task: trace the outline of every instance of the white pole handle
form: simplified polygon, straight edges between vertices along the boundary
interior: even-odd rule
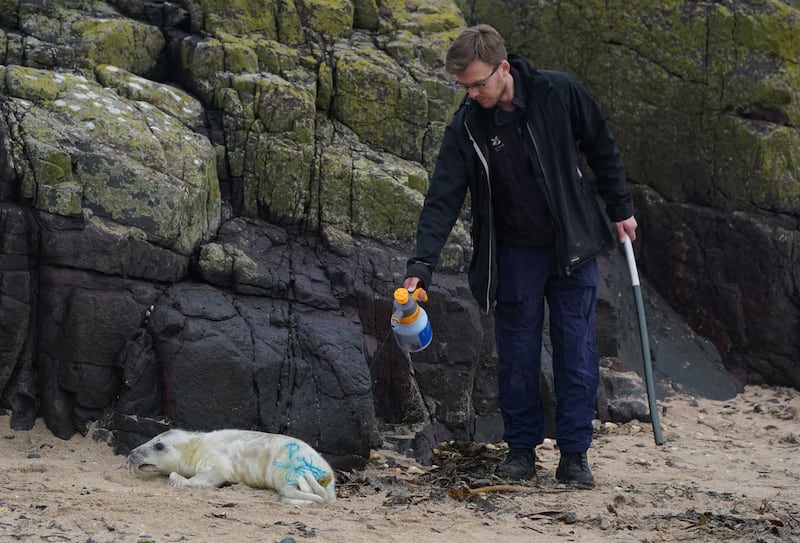
[[[636,286],[640,285],[639,277],[631,240],[626,233],[623,244],[625,252],[632,285]]]

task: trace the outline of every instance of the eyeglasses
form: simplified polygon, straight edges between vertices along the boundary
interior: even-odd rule
[[[453,82],[456,87],[468,92],[473,89],[484,88],[489,82],[489,81],[496,72],[500,65],[501,64],[497,64],[494,68],[490,74],[484,79],[480,81],[473,83],[469,84],[465,84],[457,81]]]

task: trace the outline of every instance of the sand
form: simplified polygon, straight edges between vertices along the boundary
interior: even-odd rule
[[[30,432],[9,430],[9,416],[0,416],[0,541],[73,542],[203,542],[207,541],[310,542],[481,542],[582,541],[647,542],[673,541],[800,542],[800,392],[793,389],[750,386],[728,402],[678,396],[659,402],[664,445],[657,447],[649,424],[600,425],[588,458],[598,485],[592,491],[566,488],[553,479],[559,453],[550,441],[538,448],[537,479],[525,484],[491,488],[501,483],[490,472],[503,453],[504,444],[441,444],[436,466],[423,466],[391,450],[377,450],[365,471],[338,474],[336,504],[297,507],[280,503],[275,492],[238,485],[202,490],[169,487],[165,477],[139,478],[129,472],[123,456],[115,455],[109,445],[94,440],[91,433],[65,441],[53,436],[40,420]]]

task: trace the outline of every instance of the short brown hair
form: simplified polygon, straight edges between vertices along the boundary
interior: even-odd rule
[[[486,24],[481,24],[464,29],[447,50],[445,62],[445,68],[448,73],[457,74],[463,71],[475,60],[480,60],[492,66],[497,66],[502,61],[507,59],[507,53],[503,39],[496,29]]]

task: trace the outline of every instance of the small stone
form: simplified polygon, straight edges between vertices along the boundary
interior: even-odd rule
[[[567,512],[562,515],[561,520],[566,524],[575,524],[577,521],[577,514],[574,512],[569,511],[571,512]]]

